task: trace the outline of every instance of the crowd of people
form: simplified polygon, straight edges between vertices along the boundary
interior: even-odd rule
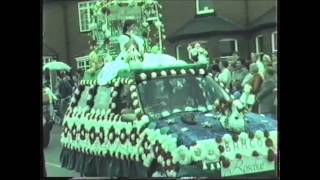
[[[211,71],[215,77],[217,77],[219,81],[223,83],[224,87],[228,88],[233,95],[235,99],[238,99],[246,105],[250,111],[268,116],[276,119],[277,101],[277,57],[275,53],[270,57],[269,55],[262,53],[251,53],[251,60],[246,60],[239,58],[238,54],[234,53],[232,57],[228,59],[218,59],[214,60],[211,67]]]
[[[54,109],[57,110],[58,116],[63,119],[64,114],[71,99],[72,93],[76,87],[79,81],[81,76],[79,72],[67,72],[63,71],[54,73],[56,75],[48,75],[50,74],[48,71],[44,73],[43,80],[43,92],[44,96],[47,96],[49,100],[46,108],[44,106],[45,112],[51,113]],[[52,114],[51,115],[46,117],[48,120],[48,118],[52,118]]]

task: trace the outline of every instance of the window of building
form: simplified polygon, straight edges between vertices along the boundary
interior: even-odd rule
[[[180,60],[188,60],[188,55],[187,46],[185,46],[180,44],[176,46],[176,58]]]
[[[197,15],[212,13],[214,12],[213,1],[211,0],[196,0],[196,9]]]
[[[96,1],[84,1],[82,2],[78,2],[79,21],[80,32],[85,32],[89,31],[90,17],[90,9],[95,2],[96,4]]]
[[[44,56],[42,57],[43,63],[43,65],[52,61],[53,61],[53,56]]]
[[[273,32],[272,35],[272,52],[277,52],[277,32]]]
[[[256,38],[255,42],[256,46],[256,53],[260,53],[264,52],[264,36],[262,35],[258,35]]]
[[[219,50],[221,58],[226,58],[232,56],[232,55],[234,52],[238,52],[238,41],[235,39],[221,39],[219,42]]]
[[[176,47],[176,59],[180,59],[180,50],[181,46],[179,43]]]
[[[84,56],[82,57],[78,57],[74,59],[76,59],[77,69],[80,70],[85,70],[89,69],[90,65],[89,58],[88,56]]]

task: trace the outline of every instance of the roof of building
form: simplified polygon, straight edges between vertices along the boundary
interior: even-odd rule
[[[168,38],[171,41],[175,41],[181,39],[192,37],[195,35],[198,37],[204,35],[212,35],[232,33],[257,30],[262,28],[275,27],[276,25],[276,8],[275,6],[269,10],[265,13],[256,19],[250,24],[246,27],[237,24],[223,17],[219,16],[196,17],[186,23]]]
[[[207,17],[197,17],[189,21],[185,24],[172,35],[169,38],[169,40],[174,40],[186,37],[186,36],[195,35],[195,34],[200,35],[204,35],[210,33],[210,34],[214,33],[218,34],[220,33],[233,32],[239,32],[244,30],[244,27],[241,26],[231,21],[230,20],[220,16],[209,16]]]
[[[269,10],[262,15],[260,16],[251,23],[249,25],[247,28],[250,30],[253,30],[257,29],[271,26],[275,26],[276,24],[276,8],[275,6]]]

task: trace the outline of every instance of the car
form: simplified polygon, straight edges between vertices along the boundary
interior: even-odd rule
[[[239,109],[237,100],[233,100],[226,89],[217,82],[207,70],[208,64],[190,64],[181,66],[165,66],[148,69],[144,68],[131,69],[130,73],[119,74],[105,86],[98,85],[96,80],[82,80],[72,99],[63,123],[63,133],[61,137],[63,148],[61,155],[62,166],[77,170],[84,176],[135,177],[167,176],[172,177],[222,177],[244,175],[268,171],[270,176],[276,176],[277,146],[277,121],[261,115],[246,112]],[[222,111],[219,106],[223,102],[231,102],[231,106]],[[223,115],[227,111],[227,118]]]
[[[111,62],[106,63],[103,68],[94,73],[86,72],[72,96],[70,104],[65,114],[62,125],[63,129],[61,136],[62,150],[60,156],[61,167],[79,171],[81,176],[94,177],[234,177],[242,176],[271,177],[277,176],[277,159],[278,155],[277,130],[277,120],[262,115],[249,112],[245,104],[233,97],[228,89],[208,71],[209,64],[205,61],[200,61],[195,64],[186,64],[162,53],[162,38],[163,26],[159,20],[158,5],[154,0],[138,1],[121,1],[110,1],[106,3],[97,3],[94,9],[97,9],[96,22],[92,35],[103,44],[107,38],[117,39],[108,35],[119,35],[116,25],[127,19],[138,18],[140,22],[146,26],[154,24],[151,28],[157,27],[158,31],[152,31],[159,39],[151,41],[141,62],[128,63],[126,71],[119,69],[115,70]],[[112,77],[101,83],[99,74],[104,71]],[[120,53],[118,48],[113,48],[114,58]],[[107,33],[106,28],[103,24],[111,25],[111,33]],[[101,46],[101,52],[111,47]],[[147,9],[151,9],[153,13],[145,13]]]

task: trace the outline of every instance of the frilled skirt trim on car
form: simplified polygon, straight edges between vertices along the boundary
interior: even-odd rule
[[[116,158],[109,156],[100,156],[90,155],[80,152],[63,148],[61,152],[60,157],[61,167],[66,168],[70,170],[74,170],[80,173],[80,176],[88,176],[92,177],[96,176],[103,177],[148,177],[148,168],[144,167],[142,163],[130,160],[120,160]]]

